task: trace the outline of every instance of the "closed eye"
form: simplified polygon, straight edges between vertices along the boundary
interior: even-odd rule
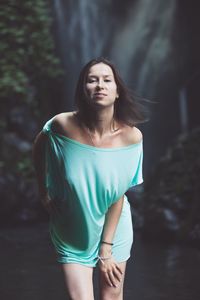
[[[96,82],[98,80],[92,79],[90,79],[86,82],[91,83]]]
[[[89,83],[98,82],[98,80],[96,79],[89,79],[87,82]],[[111,82],[113,80],[105,79],[104,82]]]

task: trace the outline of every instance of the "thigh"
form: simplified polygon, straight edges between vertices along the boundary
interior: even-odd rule
[[[100,289],[100,299],[102,300],[113,299],[118,300],[122,300],[123,298],[123,288],[125,276],[126,266],[127,261],[119,263],[119,265],[123,273],[121,282],[119,283],[117,287],[112,287],[107,284],[104,279],[104,275],[102,274],[100,270],[99,271]]]
[[[62,264],[62,270],[63,268],[65,282],[70,299],[76,300],[94,300],[93,289],[93,267],[89,267],[79,264],[71,263],[67,263],[69,264]]]

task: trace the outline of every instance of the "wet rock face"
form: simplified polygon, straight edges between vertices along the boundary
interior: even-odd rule
[[[24,178],[18,176],[10,173],[5,174],[0,174],[0,192],[1,196],[0,207],[0,225],[14,225],[19,224],[30,223],[47,219],[47,215],[44,210],[43,210],[38,198],[38,191],[35,179],[30,179],[24,180]]]
[[[9,130],[16,132],[24,139],[29,140],[27,141],[32,141],[38,130],[38,126],[36,121],[30,109],[27,105],[22,105],[14,107],[10,110],[10,111],[8,115],[8,124]]]
[[[39,202],[38,195],[38,191],[33,167],[32,156],[32,146],[34,138],[39,130],[38,125],[38,121],[26,103],[14,106],[13,106],[11,110],[7,112],[6,125],[5,129],[1,136],[1,141],[0,154],[1,158],[0,163],[0,193],[1,197],[0,206],[0,225],[8,225],[33,222],[46,218],[46,215]]]
[[[199,213],[200,207],[200,187],[199,183],[200,173],[200,129],[196,129],[188,135],[181,136],[167,152],[165,156],[160,161],[144,183],[143,206],[144,223],[143,230],[144,235],[161,239],[172,239],[172,238],[200,243],[200,217]]]
[[[17,185],[17,178],[11,174],[5,174],[0,176],[0,192],[1,196],[0,207],[0,213],[1,217],[4,217],[6,215],[17,206],[17,202],[18,202],[16,197]]]

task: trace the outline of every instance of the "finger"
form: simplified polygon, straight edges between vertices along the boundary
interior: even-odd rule
[[[105,272],[105,279],[108,285],[112,287],[113,287],[112,281],[111,281],[107,272]]]
[[[48,203],[45,201],[42,202],[42,203],[45,209],[49,214],[51,209],[49,204],[50,203]]]
[[[52,198],[49,196],[48,195],[44,201],[45,204],[48,211],[53,214],[53,213],[57,213],[57,215],[60,211],[60,208],[58,204],[58,200],[56,198]]]
[[[113,271],[113,273],[116,279],[120,282],[122,279],[122,275],[116,267]]]
[[[58,209],[55,204],[54,202],[53,204],[53,200],[50,200],[50,201],[43,203],[45,208],[49,214],[54,215],[59,213]]]
[[[111,271],[109,273],[108,272],[109,278],[111,282],[114,287],[117,287],[117,283],[114,275],[112,271]]]
[[[51,200],[49,197],[50,196],[46,196],[42,198],[41,201],[43,205],[45,208],[46,209],[48,209],[49,205],[49,204]]]
[[[122,276],[123,274],[123,272],[118,264],[115,264],[115,265],[117,269],[120,273]]]

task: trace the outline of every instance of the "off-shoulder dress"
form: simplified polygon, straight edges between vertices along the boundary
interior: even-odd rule
[[[82,143],[76,140],[52,131],[51,126],[53,118],[44,125],[43,130],[48,136],[46,144],[46,186],[49,194],[55,203],[57,208],[56,213],[50,215],[50,235],[57,254],[57,261],[61,263],[77,263],[89,266],[96,266],[98,259],[98,255],[105,218],[106,213],[109,207],[124,195],[124,201],[122,211],[115,233],[113,241],[112,251],[114,259],[118,262],[126,261],[130,256],[130,252],[133,241],[133,232],[130,205],[125,192],[130,188],[143,182],[142,168],[143,162],[143,140],[137,143],[126,146],[114,148],[101,148]]]

